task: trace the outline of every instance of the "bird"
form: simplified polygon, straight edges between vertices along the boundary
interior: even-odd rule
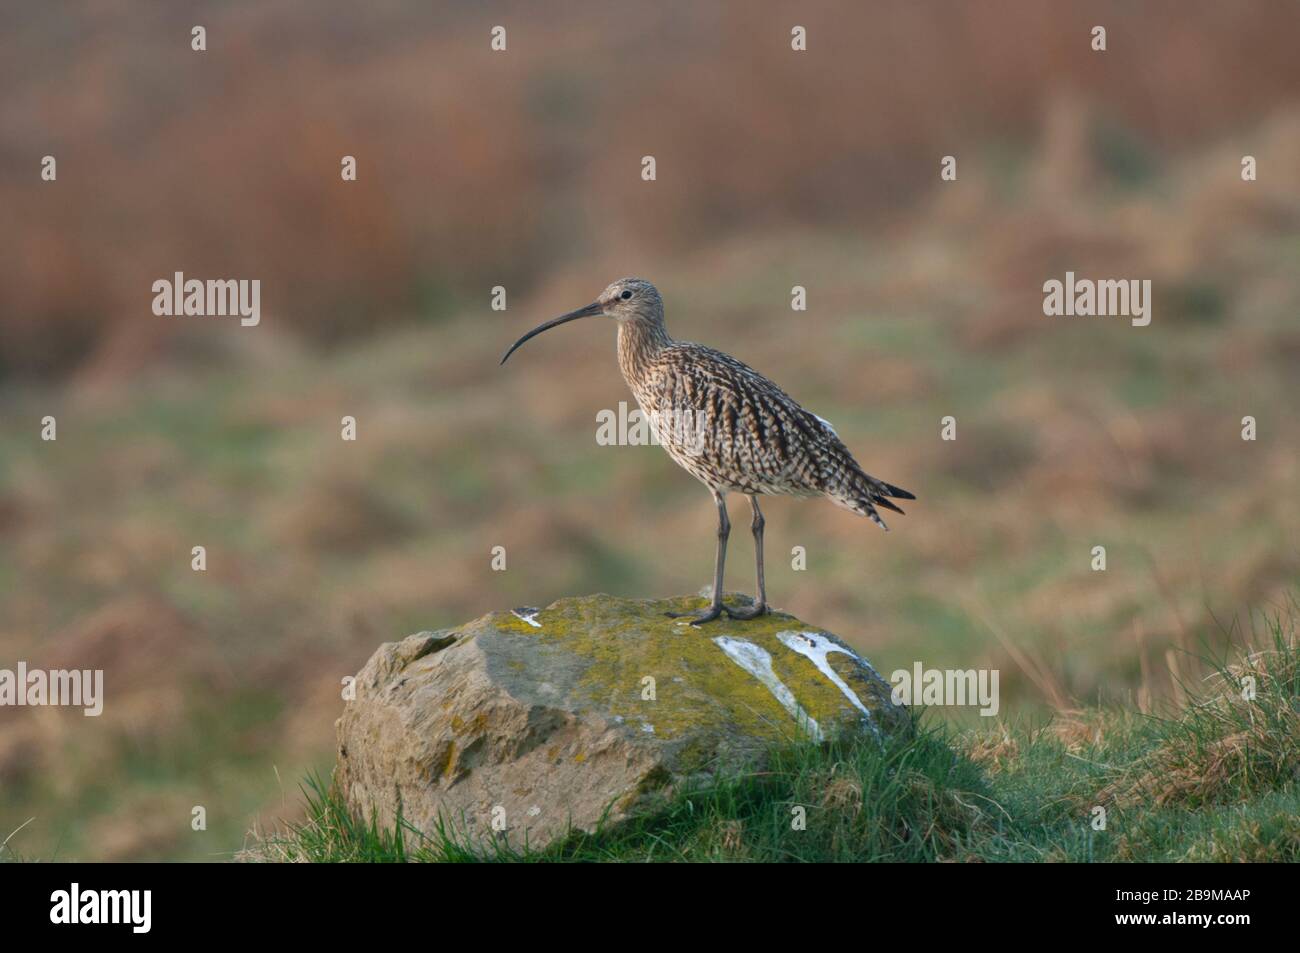
[[[666,329],[662,296],[652,283],[629,276],[610,283],[592,303],[541,324],[518,339],[501,358],[501,366],[528,340],[559,325],[587,317],[605,317],[617,322],[617,359],[623,376],[660,445],[678,465],[702,482],[712,495],[718,519],[713,588],[710,605],[700,613],[666,613],[698,627],[724,616],[744,622],[769,613],[764,577],[763,536],[765,523],[758,496],[822,497],[889,530],[877,509],[904,513],[892,500],[916,500],[912,493],[865,473],[828,421],[806,410],[771,380],[735,358],[707,346],[673,339]],[[732,608],[723,603],[724,566],[731,526],[725,499],[730,492],[749,497],[756,556],[757,597],[747,608]]]

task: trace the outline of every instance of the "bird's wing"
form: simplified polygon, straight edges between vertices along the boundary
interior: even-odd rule
[[[706,482],[745,492],[827,496],[831,501],[888,529],[875,507],[903,512],[891,499],[915,499],[911,493],[866,474],[828,422],[806,410],[770,380],[734,358],[705,346],[679,342],[661,350],[652,371],[660,416],[676,421],[676,434],[661,440],[679,462]]]
[[[857,465],[827,422],[807,411],[770,380],[734,358],[705,346],[679,342],[661,350],[654,371],[659,388],[661,421],[666,410],[683,432],[679,439],[693,439],[701,467],[726,479],[742,491],[800,494],[821,494],[844,480]]]

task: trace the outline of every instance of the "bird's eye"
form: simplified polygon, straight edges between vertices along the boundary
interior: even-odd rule
[[[630,290],[625,290],[621,292],[619,297],[623,300],[630,300],[633,296],[633,292]]]

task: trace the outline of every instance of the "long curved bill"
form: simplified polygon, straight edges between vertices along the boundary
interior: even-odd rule
[[[597,302],[591,304],[546,322],[527,333],[514,343],[501,360],[501,366],[525,342],[543,332],[564,323],[581,318],[600,315],[604,313],[603,305]]]

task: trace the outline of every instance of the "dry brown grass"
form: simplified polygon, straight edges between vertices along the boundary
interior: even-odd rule
[[[1016,762],[1020,755],[1020,743],[1010,732],[1005,725],[1000,725],[985,732],[975,734],[967,739],[964,751],[967,757],[984,767],[987,772],[994,774],[1001,771],[1007,764]]]
[[[800,12],[813,46],[806,56],[789,52],[790,11],[776,2],[608,9],[594,0],[547,11],[510,8],[511,51],[491,55],[482,18],[448,8],[359,10],[346,2],[297,2],[202,10],[212,48],[195,55],[184,41],[200,5],[120,9],[133,28],[119,31],[100,3],[70,4],[56,17],[26,11],[0,37],[6,96],[0,106],[0,203],[19,227],[0,234],[0,373],[45,376],[75,370],[116,380],[167,354],[172,326],[143,321],[151,280],[179,269],[200,276],[251,275],[263,279],[271,321],[323,342],[355,336],[424,308],[441,315],[499,282],[517,293],[602,251],[623,262],[700,250],[742,234],[803,226],[856,229],[892,219],[932,183],[937,155],[960,151],[964,178],[979,160],[976,142],[1048,139],[1034,180],[1040,209],[1015,214],[985,247],[994,270],[1030,278],[1060,251],[1090,247],[1098,261],[1126,262],[1138,242],[1100,227],[1080,197],[1113,172],[1095,138],[1097,114],[1154,150],[1174,149],[1255,121],[1300,94],[1293,40],[1268,2],[1227,9],[1213,2],[1122,4],[1009,2],[990,8],[926,0],[869,7],[844,1]],[[1243,205],[1227,187],[1183,228],[1154,202],[1130,213],[1136,225],[1172,226],[1161,260],[1176,269],[1205,256],[1204,239],[1187,229],[1273,215],[1267,203]],[[972,346],[996,346],[1025,328],[1024,309],[997,304],[983,321],[960,329]],[[996,182],[946,192],[944,218],[957,229],[980,221]],[[634,175],[640,156],[652,150],[664,172],[652,191]],[[1099,18],[1111,25],[1111,49],[1102,57],[1088,50],[1088,31]],[[47,149],[61,161],[58,185],[39,182],[33,170]],[[337,175],[342,154],[359,156],[360,179],[346,186]]]
[[[833,777],[825,784],[822,802],[822,806],[850,813],[855,813],[861,809],[863,794],[861,786],[856,779],[849,777]]]

